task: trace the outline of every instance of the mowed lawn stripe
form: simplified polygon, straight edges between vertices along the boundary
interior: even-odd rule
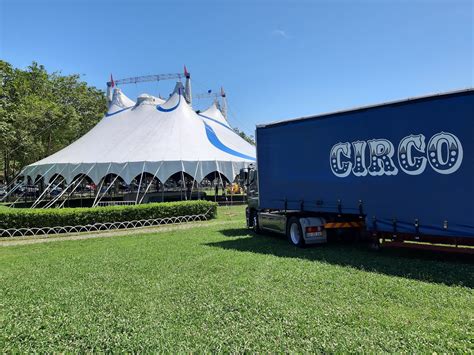
[[[285,240],[276,236],[256,236],[244,229],[241,210],[234,215],[231,210],[220,209],[220,219],[228,217],[229,223],[153,234],[8,247],[0,249],[1,328],[0,341],[1,351],[132,350],[153,351],[373,351],[468,352],[473,350],[474,288],[473,263],[389,252],[375,253],[358,246],[332,245],[301,250],[289,246]]]

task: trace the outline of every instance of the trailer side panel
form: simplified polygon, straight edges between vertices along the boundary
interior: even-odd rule
[[[259,175],[260,207],[268,209],[301,209],[318,212],[360,213],[360,208],[366,217],[367,225],[381,231],[395,231],[403,233],[419,233],[432,235],[474,237],[474,91],[470,90],[374,107],[298,120],[282,122],[257,128],[257,160]]]

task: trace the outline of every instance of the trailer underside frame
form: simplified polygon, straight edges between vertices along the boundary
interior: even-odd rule
[[[429,250],[453,253],[474,254],[474,237],[462,237],[456,236],[448,237],[432,235],[418,235],[407,233],[399,233],[395,234],[391,232],[379,232],[381,231],[372,233],[372,241],[383,248],[404,248]]]

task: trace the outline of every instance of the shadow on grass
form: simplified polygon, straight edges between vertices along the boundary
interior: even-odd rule
[[[303,249],[291,246],[283,236],[273,235],[256,235],[247,229],[242,228],[238,229],[225,229],[220,232],[230,239],[224,241],[209,243],[207,245],[224,249],[278,256],[278,257],[295,258],[313,261],[323,262],[336,265],[355,268],[361,270],[422,281],[450,285],[456,285],[474,288],[474,263],[471,255],[455,255],[430,251],[395,249],[386,249],[379,251],[371,251],[366,244],[358,243],[330,243],[325,245],[313,246]]]

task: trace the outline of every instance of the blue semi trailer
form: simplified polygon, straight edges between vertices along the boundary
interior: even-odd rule
[[[474,245],[474,89],[469,89],[319,115],[261,125],[256,128],[257,152],[257,165],[241,172],[241,178],[246,186],[248,195],[247,224],[257,231],[266,230],[286,234],[291,243],[298,246],[326,242],[329,234],[348,234],[340,231],[353,230],[372,237],[375,243],[389,243],[393,245],[406,245],[409,240],[411,245],[423,246],[426,242],[457,245]]]

